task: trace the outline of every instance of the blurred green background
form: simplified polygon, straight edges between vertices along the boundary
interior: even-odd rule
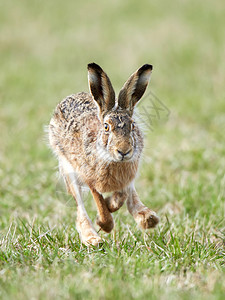
[[[222,268],[224,259],[225,163],[225,92],[224,88],[225,78],[225,6],[223,0],[209,1],[180,0],[166,1],[74,1],[8,0],[0,3],[0,129],[1,134],[0,149],[0,243],[1,249],[0,272],[1,296],[7,299],[31,299],[34,291],[34,298],[64,297],[69,299],[89,296],[98,299],[119,299],[118,286],[125,279],[123,299],[143,298],[149,299],[148,292],[158,299],[200,297],[218,299],[224,295],[224,275]],[[133,277],[123,270],[125,278],[111,278],[110,274],[102,272],[103,265],[115,266],[115,260],[100,261],[98,250],[85,262],[83,268],[74,271],[69,261],[66,271],[58,264],[52,274],[51,267],[58,257],[65,264],[69,252],[73,259],[77,252],[88,257],[89,249],[72,247],[65,238],[69,235],[80,245],[75,228],[75,210],[64,204],[71,198],[65,194],[59,198],[56,194],[58,180],[56,174],[57,162],[48,148],[44,130],[57,103],[66,96],[81,91],[88,91],[86,66],[90,61],[100,64],[110,77],[117,93],[129,75],[144,63],[151,63],[154,67],[151,82],[147,92],[151,91],[172,111],[167,122],[162,120],[154,121],[153,130],[146,129],[146,147],[136,186],[142,200],[157,211],[161,217],[159,228],[146,236],[139,232],[124,206],[115,216],[119,241],[125,241],[120,247],[126,252],[127,232],[132,232],[138,241],[138,249],[142,249],[147,242],[159,240],[169,246],[172,231],[178,235],[178,241],[172,240],[174,250],[178,244],[182,250],[182,238],[188,243],[189,229],[198,233],[196,239],[204,249],[203,241],[206,235],[215,252],[206,252],[204,259],[199,256],[199,249],[193,248],[193,253],[200,259],[199,266],[192,258],[185,267],[189,277],[179,277],[185,263],[180,260],[186,253],[184,248],[180,258],[170,263],[171,248],[167,254],[151,253],[153,274],[157,279],[155,284],[148,275],[149,266],[147,262],[150,254],[143,253],[135,260],[124,260],[120,263],[126,270],[127,263],[135,267],[138,261],[141,271]],[[55,243],[54,254],[48,263],[42,262],[44,242],[35,246],[37,251],[31,252],[31,231],[25,229],[30,227],[36,230],[38,237],[48,229]],[[96,213],[93,201],[88,198],[89,215],[94,219]],[[138,107],[149,109],[147,96]],[[110,243],[115,243],[115,233],[105,237]],[[81,285],[88,283],[79,294],[79,288],[73,282],[79,281]],[[65,276],[70,276],[67,285],[60,285]],[[91,264],[97,257],[100,263],[92,269]],[[45,275],[33,272],[40,269],[51,274]],[[85,279],[96,277],[94,284]],[[164,265],[158,258],[165,256]],[[60,251],[63,247],[70,252]],[[131,292],[133,286],[137,292]],[[110,287],[107,278],[111,280]],[[108,252],[112,251],[109,245]]]

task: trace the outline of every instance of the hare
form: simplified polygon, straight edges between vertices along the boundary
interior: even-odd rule
[[[89,187],[96,204],[98,212],[97,223],[101,229],[108,233],[114,228],[112,213],[116,211],[126,202],[128,210],[140,227],[144,229],[155,227],[159,221],[156,213],[145,206],[140,200],[134,186],[134,180],[137,173],[139,161],[143,148],[143,136],[138,126],[132,117],[134,108],[145,92],[152,72],[152,66],[148,64],[144,65],[131,75],[122,88],[117,99],[109,78],[99,65],[91,62],[88,66],[88,74],[90,93],[81,92],[67,97],[58,104],[49,125],[49,139],[51,148],[58,158],[60,172],[64,179],[68,191],[75,199],[77,207],[77,220],[76,225],[81,241],[86,245],[98,245],[101,241],[85,209],[82,199],[81,186],[85,185]],[[113,193],[104,199],[103,194],[108,192]]]

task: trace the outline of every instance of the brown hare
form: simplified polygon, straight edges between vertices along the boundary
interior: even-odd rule
[[[132,117],[134,108],[143,95],[148,84],[152,70],[152,66],[148,64],[144,65],[131,75],[121,90],[117,100],[111,83],[107,75],[98,64],[92,63],[88,65],[88,73],[89,85],[91,94],[83,92],[69,96],[57,105],[49,126],[49,136],[50,146],[58,158],[60,171],[65,181],[68,192],[74,197],[77,207],[77,219],[76,226],[82,242],[86,245],[98,245],[101,241],[85,209],[82,199],[81,186],[85,185],[89,187],[97,206],[98,213],[97,222],[101,229],[108,233],[114,228],[114,222],[111,213],[117,211],[126,201],[128,210],[140,227],[144,229],[155,227],[159,220],[155,212],[146,207],[140,200],[134,186],[134,181],[143,147],[143,136],[138,126]],[[107,192],[113,193],[104,199],[103,194]]]

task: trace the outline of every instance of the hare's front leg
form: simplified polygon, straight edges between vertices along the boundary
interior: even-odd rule
[[[114,222],[111,214],[102,195],[92,188],[90,188],[91,192],[96,203],[97,208],[98,212],[98,216],[96,222],[104,231],[108,233],[112,230],[114,226]]]
[[[136,222],[141,228],[146,229],[155,227],[158,223],[159,219],[155,212],[147,207],[141,202],[133,184],[132,184],[129,191],[129,196],[127,202],[127,206],[128,210],[130,213],[134,218]]]
[[[67,160],[63,159],[61,160],[60,161],[60,169],[63,176],[64,177],[68,192],[73,196],[76,202],[77,206],[77,218],[76,227],[79,234],[81,240],[83,244],[96,246],[101,242],[101,238],[100,238],[95,230],[89,217],[84,206],[81,195],[81,190],[76,177],[73,169],[71,165]]]
[[[124,203],[128,198],[129,193],[128,192],[128,191],[123,190],[121,191],[117,191],[115,192],[110,196],[105,199],[105,201],[109,211],[112,213],[118,210]]]

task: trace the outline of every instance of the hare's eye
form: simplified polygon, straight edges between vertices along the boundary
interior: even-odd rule
[[[132,123],[131,124],[131,130],[134,130],[135,126],[134,122]]]
[[[110,131],[109,130],[109,124],[105,123],[104,124],[105,133],[106,132]]]

